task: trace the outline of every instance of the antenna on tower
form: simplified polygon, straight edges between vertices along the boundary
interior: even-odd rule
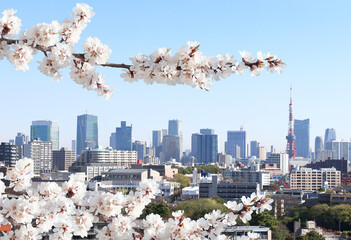
[[[293,124],[294,119],[293,118],[292,105],[293,107],[292,100],[292,87],[290,84],[290,95],[289,114],[289,123],[288,134],[286,137],[287,143],[286,152],[289,156],[289,158],[295,157],[296,155],[295,138]]]

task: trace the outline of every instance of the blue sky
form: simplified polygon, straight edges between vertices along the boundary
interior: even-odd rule
[[[0,99],[2,103],[0,114],[0,141],[7,141],[21,131],[29,134],[31,120],[48,119],[60,121],[60,146],[69,146],[76,133],[76,116],[87,111],[99,117],[99,137],[101,145],[107,146],[110,133],[124,120],[133,125],[133,138],[137,140],[150,141],[152,130],[167,128],[169,118],[183,120],[184,148],[190,148],[191,133],[198,132],[200,128],[213,128],[219,136],[220,150],[222,152],[227,130],[238,130],[243,123],[249,139],[260,141],[266,148],[273,144],[277,150],[285,150],[288,121],[289,87],[293,84],[294,114],[296,119],[311,118],[311,148],[316,135],[323,135],[325,128],[335,128],[339,139],[349,140],[351,136],[349,103],[350,81],[349,67],[351,32],[351,1],[253,1],[84,1],[94,8],[95,16],[83,33],[75,49],[79,53],[83,40],[90,36],[98,37],[112,49],[111,63],[129,63],[129,57],[141,53],[149,54],[159,47],[172,48],[173,53],[190,39],[201,43],[201,51],[208,56],[230,53],[239,59],[239,50],[273,52],[285,61],[288,65],[282,75],[265,73],[258,77],[252,77],[248,74],[241,76],[233,76],[213,84],[210,93],[185,86],[147,85],[141,82],[131,84],[123,81],[120,77],[121,70],[102,68],[97,69],[105,74],[107,82],[115,91],[115,95],[109,102],[82,88],[71,80],[67,70],[61,82],[54,82],[39,72],[37,63],[43,56],[38,54],[34,59],[28,72],[17,71],[6,60],[0,61]],[[62,21],[69,16],[76,2],[67,0],[55,1],[25,1],[2,2],[1,9],[13,8],[18,10],[17,14],[22,20],[22,31],[41,22]]]

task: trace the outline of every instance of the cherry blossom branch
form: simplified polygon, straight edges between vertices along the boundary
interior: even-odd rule
[[[173,85],[184,84],[197,88],[208,90],[212,84],[213,80],[225,79],[233,74],[243,74],[248,69],[252,76],[257,76],[264,69],[270,72],[280,72],[286,66],[281,60],[271,53],[265,54],[258,52],[257,58],[245,51],[241,52],[241,61],[234,60],[233,56],[228,54],[211,57],[204,56],[200,50],[198,42],[188,42],[188,47],[182,46],[173,56],[168,48],[159,48],[149,56],[142,54],[130,58],[132,65],[107,62],[112,52],[107,45],[102,44],[98,38],[87,38],[82,46],[85,53],[74,53],[73,46],[79,41],[81,33],[95,14],[90,6],[86,4],[77,4],[74,8],[70,18],[60,23],[54,20],[50,23],[41,23],[20,33],[21,20],[15,15],[16,11],[12,9],[5,10],[0,21],[0,61],[5,57],[19,70],[25,71],[29,69],[29,65],[37,51],[43,52],[44,58],[39,63],[38,69],[44,74],[58,81],[62,78],[60,70],[70,66],[70,77],[78,84],[89,90],[93,90],[107,99],[112,96],[113,92],[105,82],[105,77],[100,73],[95,73],[95,66],[120,68],[124,71],[120,76],[126,81],[131,82],[142,80],[149,84],[155,83]],[[17,35],[19,39],[14,39]]]

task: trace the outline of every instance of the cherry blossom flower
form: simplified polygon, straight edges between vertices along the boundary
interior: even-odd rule
[[[0,30],[1,36],[5,36],[7,38],[12,38],[16,36],[20,31],[21,24],[21,20],[16,16],[13,15],[17,12],[17,11],[13,9],[7,9],[9,10],[5,10],[2,12],[3,16],[0,20]]]
[[[102,44],[100,40],[96,38],[89,37],[82,46],[83,50],[87,52],[84,56],[86,60],[87,61],[91,64],[103,64],[107,62],[112,52],[108,47],[107,45]]]

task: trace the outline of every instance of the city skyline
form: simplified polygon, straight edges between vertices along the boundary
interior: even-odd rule
[[[109,136],[120,121],[126,121],[133,124],[134,138],[138,140],[151,141],[151,130],[167,128],[167,120],[180,118],[183,122],[184,148],[190,148],[190,136],[201,128],[210,128],[215,130],[219,138],[219,150],[222,152],[227,130],[238,130],[243,122],[249,140],[257,140],[264,146],[274,145],[277,151],[285,151],[288,120],[289,86],[293,85],[294,113],[296,119],[311,119],[310,138],[323,135],[326,128],[336,128],[339,139],[349,140],[351,133],[347,120],[349,116],[345,99],[351,84],[348,78],[347,64],[351,51],[347,46],[351,39],[351,33],[347,31],[351,18],[347,11],[351,6],[350,1],[340,1],[336,4],[325,2],[314,2],[298,1],[286,3],[253,1],[249,3],[236,3],[226,2],[226,8],[221,4],[214,5],[205,1],[201,4],[184,2],[170,3],[157,2],[153,3],[126,2],[105,4],[91,0],[85,1],[94,8],[96,15],[83,33],[82,40],[96,33],[112,49],[111,62],[120,62],[129,63],[128,58],[141,52],[148,55],[159,47],[172,48],[173,53],[189,40],[196,40],[201,44],[200,49],[206,55],[231,53],[238,59],[240,50],[274,52],[288,64],[282,75],[263,73],[258,77],[253,78],[248,75],[234,76],[215,83],[209,92],[193,89],[187,86],[147,85],[141,82],[130,84],[121,80],[119,69],[103,69],[107,81],[111,87],[115,89],[115,95],[109,102],[83,89],[70,80],[67,71],[63,71],[63,79],[57,83],[52,81],[37,70],[35,63],[42,58],[35,55],[29,71],[24,72],[16,71],[5,59],[0,66],[7,86],[0,89],[0,94],[2,102],[11,100],[11,104],[4,106],[0,120],[1,128],[0,141],[7,141],[14,138],[17,132],[23,132],[29,135],[29,125],[32,120],[50,118],[60,122],[61,146],[70,146],[71,140],[75,138],[75,116],[87,110],[99,117],[100,137],[101,145],[108,146]],[[70,1],[63,1],[54,8],[47,5],[45,1],[37,1],[45,14],[32,15],[30,2],[3,2],[2,9],[15,8],[23,21],[23,30],[42,22],[61,21],[71,13],[71,9],[75,4]],[[230,30],[222,24],[227,17],[246,20]],[[275,16],[276,22],[266,27],[257,24],[257,19],[265,19],[268,13]],[[199,9],[191,15],[179,20],[179,13],[184,12],[184,3],[190,8]],[[114,25],[108,20],[113,17],[116,22],[128,22],[118,31],[111,31]],[[150,27],[161,17],[168,20],[159,22],[157,29]],[[208,33],[214,26],[218,30],[216,35]],[[189,22],[197,22],[196,28],[189,28]],[[338,61],[320,61],[320,59],[335,59],[336,52]],[[139,31],[132,30],[140,28],[140,22],[144,22],[145,27]],[[40,103],[42,107],[33,108],[33,103]],[[129,17],[132,10],[135,14],[133,20]],[[140,103],[146,101],[148,106],[142,107]],[[206,14],[212,18],[203,18]],[[300,18],[295,18],[298,11]],[[247,31],[254,26],[254,31]],[[247,14],[255,16],[251,19]],[[34,90],[41,94],[33,94]]]

